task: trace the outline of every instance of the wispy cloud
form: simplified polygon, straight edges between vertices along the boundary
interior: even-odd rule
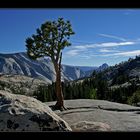
[[[75,56],[82,53],[82,55],[86,53],[84,52],[86,52],[90,51],[88,50],[93,51],[89,49],[96,49],[95,51],[97,52],[97,49],[99,49],[98,52],[104,53],[115,52],[120,52],[117,50],[110,50],[116,47],[124,46],[133,45],[137,43],[138,42],[133,41],[129,42],[131,41],[127,41],[125,42],[110,42],[100,43],[92,44],[80,45],[71,47],[73,48],[73,49],[66,52],[65,54],[69,56]]]
[[[112,52],[121,52],[117,50],[113,50],[102,48],[104,49],[100,49],[99,52],[105,53]]]
[[[119,40],[124,41],[126,41],[126,39],[124,38],[112,35],[104,34],[97,34],[100,36],[110,38]]]
[[[80,50],[73,49],[75,50],[70,50],[66,52],[66,55],[73,56],[78,55],[80,51]]]
[[[130,51],[117,53],[114,55],[127,56],[133,56],[140,55],[140,50],[132,50],[134,51]]]
[[[81,55],[80,58],[89,59],[93,56],[91,55]]]
[[[130,41],[132,42],[126,41],[128,42],[110,42],[98,44],[95,46],[100,47],[113,47],[120,46],[133,45],[137,43]]]
[[[137,43],[134,41],[127,41],[125,42],[111,42],[99,43],[95,44],[83,45],[74,46],[74,48],[79,49],[83,49],[81,50],[91,48],[96,48],[101,47],[102,48],[113,47],[120,46],[133,45]]]
[[[94,44],[89,44],[91,45],[83,45],[73,46],[74,48],[84,50],[88,48],[94,47]]]
[[[105,49],[101,49],[99,50],[100,54],[95,53],[97,52],[92,53],[94,52],[87,54],[83,51],[84,52],[77,50],[71,50],[67,52],[66,51],[66,55],[70,57],[79,55],[78,57],[86,59],[90,59],[94,57],[98,57],[96,56],[101,57],[112,57],[110,56],[117,57],[133,57],[139,55],[140,55],[140,50],[125,51],[121,52],[117,50],[109,50]]]
[[[140,50],[134,50],[132,51],[128,51],[115,53],[107,54],[100,54],[100,56],[127,56],[132,57],[133,56],[140,55]]]

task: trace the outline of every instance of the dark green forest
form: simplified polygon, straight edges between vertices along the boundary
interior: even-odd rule
[[[140,56],[136,56],[135,58],[129,58],[128,61],[125,61],[110,67],[103,71],[93,71],[92,75],[91,76],[87,78],[79,79],[80,80],[64,83],[62,83],[62,88],[65,100],[70,99],[93,99],[106,100],[114,102],[122,103],[136,106],[138,105],[136,104],[140,102],[140,79],[138,75],[138,74],[140,67]],[[36,98],[44,102],[48,101],[52,101],[56,100],[55,97],[55,82],[51,85],[38,87],[38,90],[33,94],[37,97]],[[133,76],[129,74],[133,72]]]
[[[134,81],[129,81],[130,85],[126,86],[127,87],[120,86],[116,88],[111,88],[108,83],[108,82],[104,77],[104,76],[103,72],[98,72],[100,73],[93,72],[92,76],[83,80],[80,80],[66,83],[62,83],[62,88],[65,100],[70,99],[92,99],[107,100],[109,101],[121,103],[133,105],[137,105],[138,102],[140,102],[140,89],[137,83],[140,83],[139,79],[138,79]],[[43,86],[39,86],[37,90],[34,92],[34,96],[39,100],[44,102],[57,100],[56,99],[55,96],[55,83],[51,84],[53,85]],[[128,81],[127,76],[126,76],[122,74],[112,82],[120,84],[123,83],[124,81]]]

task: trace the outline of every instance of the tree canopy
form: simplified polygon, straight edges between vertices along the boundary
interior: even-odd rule
[[[69,36],[74,34],[74,33],[71,26],[70,21],[64,21],[63,18],[60,18],[56,21],[52,21],[54,22],[48,21],[41,25],[41,27],[36,30],[36,35],[32,35],[32,37],[27,38],[26,41],[27,52],[28,56],[32,59],[38,59],[36,58],[47,56],[51,58],[53,62],[58,62],[61,54],[61,50],[63,50],[66,46],[70,46],[72,44],[67,40],[71,37]]]

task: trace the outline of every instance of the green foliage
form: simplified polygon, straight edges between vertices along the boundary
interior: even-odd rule
[[[140,89],[135,92],[133,94],[129,99],[128,97],[128,104],[133,105],[137,105],[138,102],[140,102]]]
[[[5,82],[1,81],[0,82],[0,90],[4,90],[4,89],[7,85]]]
[[[43,102],[52,101],[56,100],[55,99],[55,84],[54,83],[51,85],[39,85],[37,89],[36,90],[35,92],[34,90],[33,96],[37,99]]]
[[[32,35],[32,37],[28,37],[26,40],[27,53],[30,58],[32,59],[36,59],[40,57],[47,56],[56,61],[57,62],[60,56],[61,52],[66,46],[70,46],[71,45],[69,41],[70,36],[74,34],[70,21],[64,21],[63,18],[60,18],[56,21],[46,21],[43,25],[42,23],[41,27],[36,30],[36,34]]]
[[[92,82],[87,80],[82,83],[63,83],[62,81],[62,89],[64,96],[65,99],[96,99],[97,97],[97,93],[95,89],[93,88],[92,83],[89,82]],[[53,85],[44,86],[46,85],[42,86],[39,86],[35,92],[34,92],[33,96],[34,96],[39,100],[43,102],[51,101],[55,101],[56,100],[55,95],[55,83],[51,84]],[[85,85],[86,82],[86,87]]]
[[[46,102],[47,100],[47,90],[48,90],[46,86],[39,86],[37,90],[35,91],[33,95],[39,100],[43,102]]]
[[[97,95],[96,88],[95,90],[94,88],[90,90],[89,95],[89,99],[97,99]]]
[[[125,87],[118,86],[117,88],[110,88],[108,85],[106,80],[104,80],[104,78],[102,74],[101,73],[99,74],[95,74],[94,77],[85,79],[81,82],[78,82],[62,83],[62,89],[64,94],[64,98],[67,99],[98,99],[111,101],[120,103],[131,104],[136,105],[137,102],[140,102],[140,89],[138,89],[137,82],[135,81],[131,81],[131,85],[129,85]],[[44,101],[50,101],[55,100],[55,96],[51,96],[55,94],[55,89],[54,91],[55,86],[54,82],[53,85],[48,85],[47,88],[38,88],[38,90],[40,90],[37,95],[39,100]]]
[[[117,74],[119,75],[115,77],[112,82],[112,85],[117,84],[119,85],[129,81],[129,79],[127,75],[125,74]]]

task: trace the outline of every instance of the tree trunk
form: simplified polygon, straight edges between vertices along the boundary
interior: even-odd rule
[[[61,68],[60,64],[56,64],[55,62],[54,67],[55,65],[56,77],[56,93],[57,101],[55,105],[55,109],[63,110],[67,110],[66,109],[64,106],[64,99],[62,91],[61,78]]]
[[[61,70],[60,72],[59,67],[56,71],[56,91],[57,101],[56,106],[59,110],[60,109],[64,107],[64,100],[62,92],[61,78]]]
[[[64,99],[62,91],[61,78],[61,63],[62,57],[62,53],[61,51],[60,55],[61,56],[56,58],[60,58],[58,59],[60,60],[52,58],[53,61],[51,62],[53,62],[56,74],[56,93],[57,101],[54,107],[54,109],[65,110],[67,109],[64,107]],[[59,56],[59,54],[57,55]]]

